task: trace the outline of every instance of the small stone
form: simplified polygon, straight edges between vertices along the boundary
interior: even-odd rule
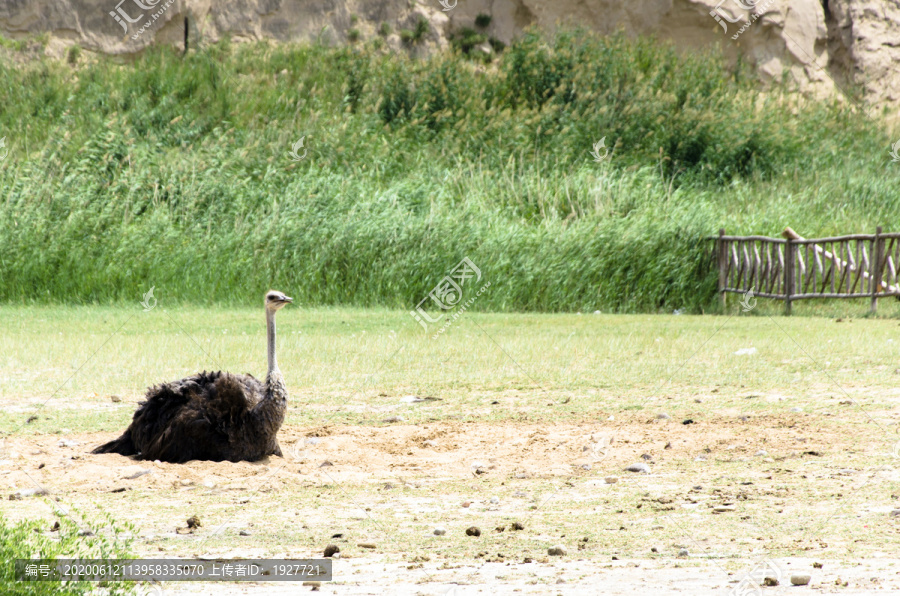
[[[360,543],[357,545],[361,548],[370,549],[375,549],[376,545],[373,543]]]
[[[58,442],[58,446],[61,447],[74,447],[78,445],[78,442],[73,440],[67,439],[63,439]]]
[[[243,529],[245,530],[240,530],[239,535],[242,536],[251,536],[252,534],[249,530]]]
[[[685,425],[693,424],[695,422],[691,419],[687,419],[683,421],[682,424]]]
[[[384,419],[382,422],[387,423],[396,423],[400,422],[404,419],[403,418],[399,416],[395,416]]]
[[[473,526],[466,529],[466,535],[468,536],[472,536],[477,537],[481,535],[481,532],[479,528],[475,526]]]
[[[689,553],[687,549],[683,548],[678,551],[678,558],[685,558],[689,557]]]
[[[767,451],[765,450],[760,450],[755,453],[755,456],[762,457],[764,457],[768,455]]]
[[[604,480],[606,484],[613,484],[617,482],[618,482],[618,478],[614,476],[609,476],[604,478]]]
[[[334,464],[331,462],[327,460],[324,460],[319,466],[320,468],[325,467],[333,466]]]
[[[736,510],[736,507],[732,505],[723,505],[721,506],[717,506],[713,508],[713,513],[721,513],[732,512]]]
[[[892,517],[900,517],[900,509],[895,509],[891,511],[889,515]]]
[[[524,525],[520,522],[516,521],[514,522],[513,522],[511,526],[512,530],[516,530],[516,531],[525,529]]]
[[[648,454],[642,454],[641,457],[643,460],[648,461],[652,460],[652,456]]]
[[[50,530],[51,532],[60,530],[60,525],[59,521],[55,521],[53,525]]]
[[[561,545],[556,545],[548,549],[548,555],[553,556],[565,556],[567,553],[566,548]]]
[[[495,496],[490,499],[491,504],[499,504],[499,498]]]
[[[117,395],[111,395],[110,398],[113,403],[117,403],[121,402],[121,397]]]
[[[501,533],[505,531],[506,527],[507,526],[499,526],[495,528],[495,532]]]
[[[202,525],[198,516],[194,515],[187,519],[187,527],[192,529],[200,527]]]
[[[180,482],[181,486],[189,486],[193,484],[193,480],[187,479],[181,479]]]
[[[659,547],[653,546],[655,547],[651,547],[651,552],[655,553],[659,553],[661,551],[660,547]]]
[[[650,468],[644,463],[635,463],[637,464],[632,464],[626,467],[625,470],[626,471],[638,473],[650,473]]]
[[[672,419],[670,415],[664,412],[660,412],[662,413],[657,414],[656,418],[660,420],[667,420]]]
[[[811,579],[811,576],[807,574],[795,574],[790,577],[791,584],[799,586],[808,585]]]
[[[821,569],[823,568],[823,564],[819,562],[814,562],[812,566],[817,569]]]
[[[581,464],[580,468],[586,471],[590,471],[592,468],[591,464],[585,463],[586,464]]]
[[[470,501],[466,501],[462,503],[462,507],[465,508],[466,508],[470,507],[471,503]]]
[[[324,557],[330,558],[341,550],[335,545],[328,545],[324,551]]]
[[[434,529],[433,534],[437,536],[442,536],[446,534],[446,529],[442,527],[438,527]]]
[[[304,586],[309,586],[311,587],[311,591],[319,591],[321,586],[321,582],[317,581],[305,581],[301,584]]]
[[[769,576],[764,578],[763,583],[764,586],[774,587],[779,585],[779,582],[777,578]]]
[[[797,407],[793,407],[790,411],[796,413],[801,413],[803,410],[801,408]]]

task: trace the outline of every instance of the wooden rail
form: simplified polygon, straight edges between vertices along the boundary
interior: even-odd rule
[[[785,229],[782,239],[759,236],[727,236],[722,229],[715,241],[719,276],[718,289],[723,307],[728,293],[747,294],[752,291],[752,296],[784,300],[786,314],[790,314],[792,301],[814,298],[871,298],[871,312],[876,312],[878,298],[900,295],[898,272],[900,268],[900,233],[883,233],[880,226],[873,235],[859,234],[813,239],[802,238],[790,228]]]

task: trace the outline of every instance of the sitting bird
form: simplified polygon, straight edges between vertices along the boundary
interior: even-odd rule
[[[282,455],[276,436],[286,415],[287,393],[284,380],[276,362],[275,343],[276,335],[275,314],[293,300],[279,291],[268,291],[265,297],[268,349],[268,373],[264,384],[251,375],[238,375],[220,371],[202,373],[149,388],[145,400],[140,403],[131,423],[122,436],[93,450],[94,454],[115,453],[145,460],[157,460],[174,463],[182,463],[193,460],[228,461],[255,461],[269,455]]]

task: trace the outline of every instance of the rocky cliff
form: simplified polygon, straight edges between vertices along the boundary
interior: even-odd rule
[[[531,24],[551,29],[562,24],[580,25],[605,34],[622,29],[631,34],[653,35],[676,43],[686,51],[719,46],[731,60],[741,59],[754,66],[762,81],[785,80],[801,91],[819,95],[862,91],[867,102],[878,105],[900,106],[900,0],[354,0],[120,0],[29,0],[5,0],[0,6],[0,35],[16,40],[48,35],[45,52],[59,57],[74,43],[87,50],[111,54],[134,54],[156,43],[196,46],[228,35],[234,40],[318,41],[337,44],[382,35],[398,51],[404,47],[397,32],[413,28],[421,17],[431,25],[419,44],[424,50],[445,47],[453,33],[472,26],[479,13],[492,16],[485,33],[506,43]]]

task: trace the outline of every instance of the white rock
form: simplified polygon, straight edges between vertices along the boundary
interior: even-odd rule
[[[750,347],[752,348],[746,348],[740,349],[735,352],[734,351],[734,355],[753,355],[757,353],[757,349],[754,347]]]

